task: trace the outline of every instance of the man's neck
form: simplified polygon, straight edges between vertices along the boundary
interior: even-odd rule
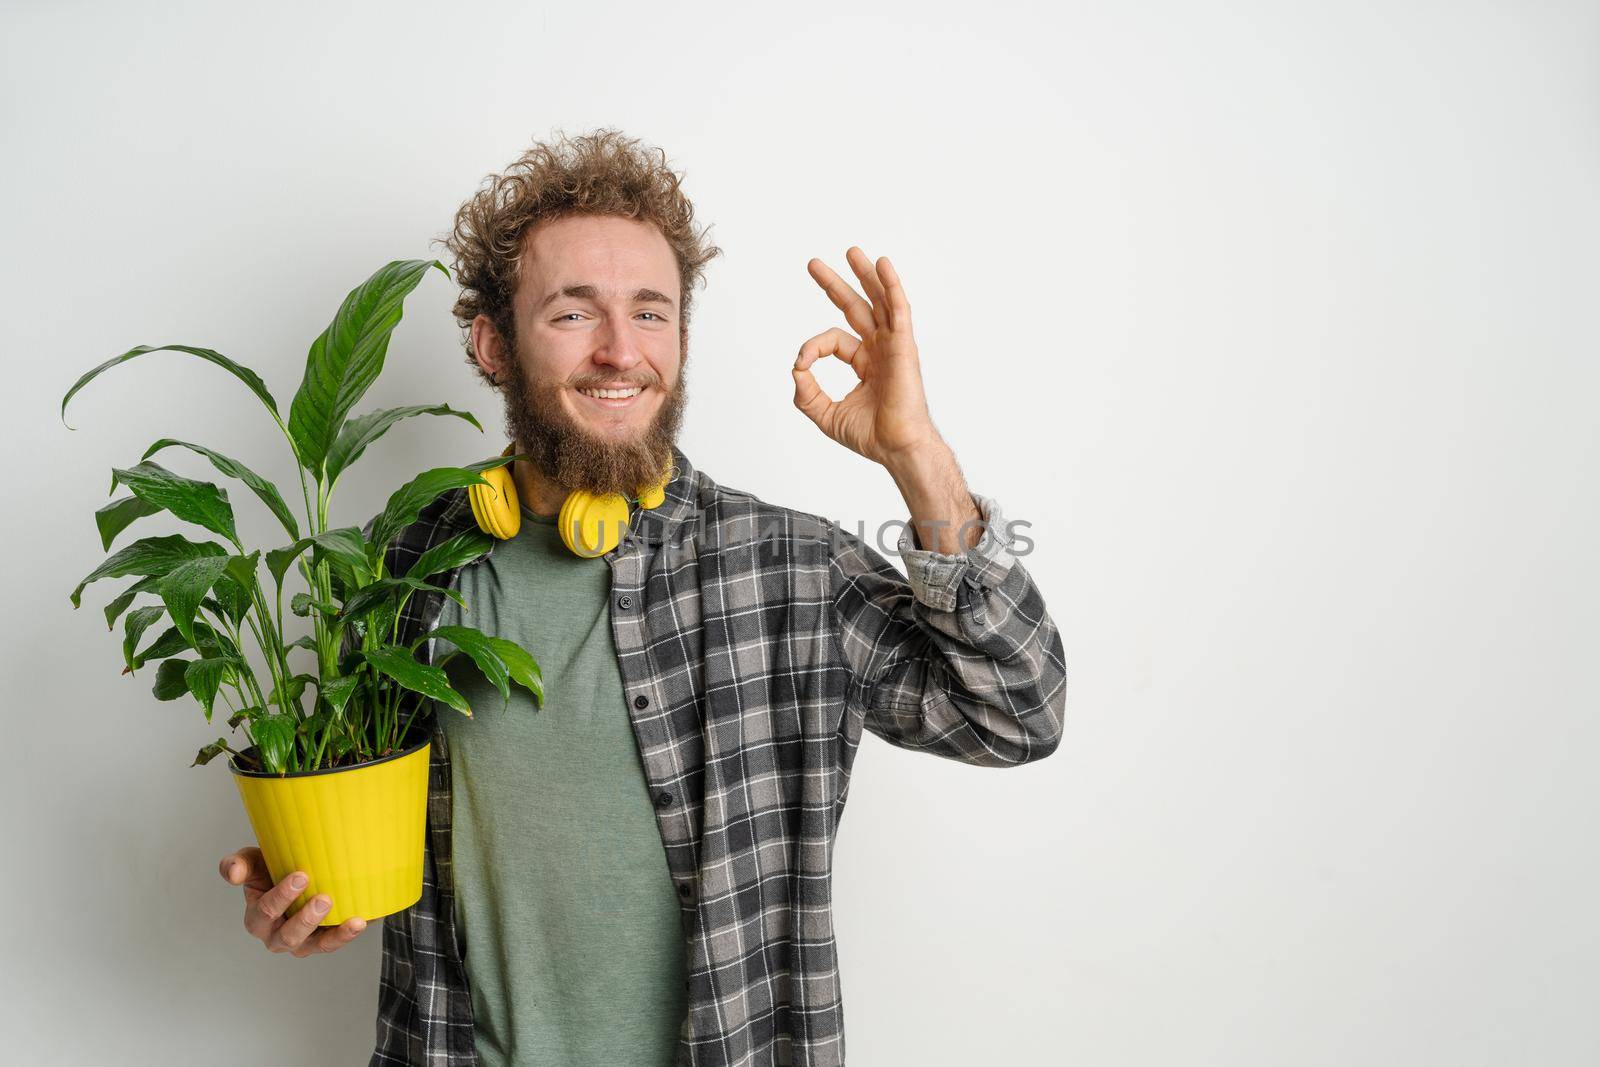
[[[528,461],[519,459],[512,464],[512,475],[520,503],[538,515],[551,518],[556,517],[568,493],[566,489],[555,485],[541,473]],[[522,452],[520,445],[514,451]]]

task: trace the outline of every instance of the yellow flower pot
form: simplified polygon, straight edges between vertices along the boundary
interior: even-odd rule
[[[308,884],[289,911],[293,912],[323,892],[333,901],[320,926],[334,926],[354,916],[370,920],[408,908],[421,897],[432,718],[417,727],[410,746],[392,755],[360,765],[278,775],[240,769],[231,758],[229,765],[274,884],[298,869],[308,873]]]

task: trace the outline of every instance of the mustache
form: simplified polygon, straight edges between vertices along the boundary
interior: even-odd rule
[[[572,382],[570,387],[577,389],[626,388],[631,387],[660,387],[660,382],[658,378],[652,376],[648,378],[635,378],[585,379]]]

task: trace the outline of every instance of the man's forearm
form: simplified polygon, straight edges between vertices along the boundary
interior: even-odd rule
[[[982,519],[952,450],[941,438],[922,449],[918,449],[885,464],[900,491],[910,513],[913,537],[917,548],[947,554],[960,554],[977,545],[983,534]]]

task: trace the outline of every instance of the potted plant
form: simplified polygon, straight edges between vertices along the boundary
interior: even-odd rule
[[[137,578],[103,609],[109,629],[122,619],[124,675],[154,662],[153,695],[162,702],[192,695],[209,723],[222,702],[231,731],[244,730],[245,745],[236,748],[225,735],[199,749],[191,767],[225,753],[274,882],[301,868],[311,877],[296,906],[325,891],[334,903],[320,925],[337,925],[353,915],[371,919],[406,908],[420,898],[433,700],[470,716],[472,708],[448,682],[443,664],[464,652],[508,700],[512,680],[543,700],[541,671],[531,655],[512,642],[463,626],[440,627],[407,643],[397,643],[398,619],[411,594],[440,591],[467,607],[459,593],[427,580],[481,556],[493,542],[485,531],[470,529],[421,556],[405,575],[386,574],[387,548],[430,502],[454,488],[490,484],[483,476],[519,458],[506,453],[473,465],[430,469],[399,488],[366,527],[330,525],[330,503],[339,479],[393,424],[416,415],[453,415],[483,430],[472,414],[438,403],[350,413],[382,371],[391,333],[401,319],[403,302],[432,266],[450,275],[436,259],[389,262],[348,295],[329,325],[311,346],[286,422],[261,376],[216,351],[185,345],[138,346],[83,374],[62,399],[62,420],[70,399],[105,370],[153,351],[177,351],[203,359],[231,373],[255,395],[287,440],[295,459],[304,501],[304,529],[276,486],[234,458],[194,442],[160,438],[130,467],[114,468],[110,492],[128,490],[94,514],[105,551],[138,518],[164,511],[227,542],[174,535],[140,538],[107,557],[69,595],[75,609],[87,584],[105,578]],[[167,447],[186,448],[247,487],[283,525],[289,543],[264,553],[273,595],[260,580],[261,550],[245,552],[226,488],[169,470],[150,458]],[[290,611],[310,622],[310,632],[288,641],[284,629],[284,578],[296,568],[307,586],[290,598]],[[437,664],[419,662],[414,654],[431,637],[454,649]],[[245,658],[245,633],[252,635],[266,671],[259,675]],[[164,619],[168,628],[141,647],[145,633]],[[290,663],[296,650],[310,656],[308,665]],[[160,602],[133,607],[141,593]]]

